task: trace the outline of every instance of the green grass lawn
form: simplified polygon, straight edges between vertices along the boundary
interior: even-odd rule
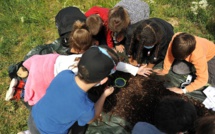
[[[27,120],[29,112],[21,102],[11,101],[7,102],[4,100],[6,91],[7,91],[10,81],[7,70],[9,65],[21,61],[27,53],[29,51],[36,46],[40,44],[48,44],[55,40],[58,36],[57,30],[55,26],[55,16],[58,12],[61,9],[68,6],[77,6],[84,12],[94,5],[111,8],[119,1],[117,0],[89,0],[85,1],[81,0],[1,0],[0,3],[0,112],[0,134],[15,134],[20,131],[27,129]],[[175,32],[181,31],[182,32],[186,32],[200,36],[215,41],[215,4],[214,0],[207,0],[208,4],[206,8],[199,5],[197,9],[194,12],[194,5],[192,1],[182,0],[146,0],[150,6],[151,10],[151,14],[150,17],[157,17],[169,21],[175,28]]]

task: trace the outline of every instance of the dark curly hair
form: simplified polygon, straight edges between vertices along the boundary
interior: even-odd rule
[[[197,113],[195,108],[194,105],[189,102],[187,102],[184,100],[178,97],[166,97],[161,100],[156,109],[155,116],[156,121],[155,124],[157,128],[166,133],[171,134],[175,134],[178,132],[184,132],[188,130],[193,126],[195,121],[197,118]]]

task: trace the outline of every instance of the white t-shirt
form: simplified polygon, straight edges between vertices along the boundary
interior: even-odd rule
[[[62,55],[58,56],[58,58],[56,60],[54,67],[54,74],[55,76],[60,72],[64,70],[72,70],[76,75],[78,71],[78,70],[77,66],[80,59],[82,55],[83,54],[75,54],[71,55]],[[139,68],[127,63],[121,62],[120,61],[117,65],[116,70],[121,71],[123,72],[132,74],[134,76],[136,75]]]

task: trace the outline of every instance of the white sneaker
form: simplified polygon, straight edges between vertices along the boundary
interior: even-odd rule
[[[5,100],[8,101],[12,98],[13,98],[13,93],[14,95],[16,85],[18,84],[18,80],[14,78],[13,78],[10,83],[9,89],[7,90]]]
[[[180,88],[184,89],[182,88],[184,88],[192,82],[192,75],[188,75],[186,81],[182,83],[181,82]]]
[[[16,134],[31,134],[29,130],[25,130],[27,131],[23,131]]]

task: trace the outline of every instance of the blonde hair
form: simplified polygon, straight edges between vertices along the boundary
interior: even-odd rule
[[[89,31],[85,23],[78,20],[73,24],[71,35],[70,33],[69,42],[69,47],[72,48],[78,52],[82,51],[86,51],[92,44],[92,36]]]

